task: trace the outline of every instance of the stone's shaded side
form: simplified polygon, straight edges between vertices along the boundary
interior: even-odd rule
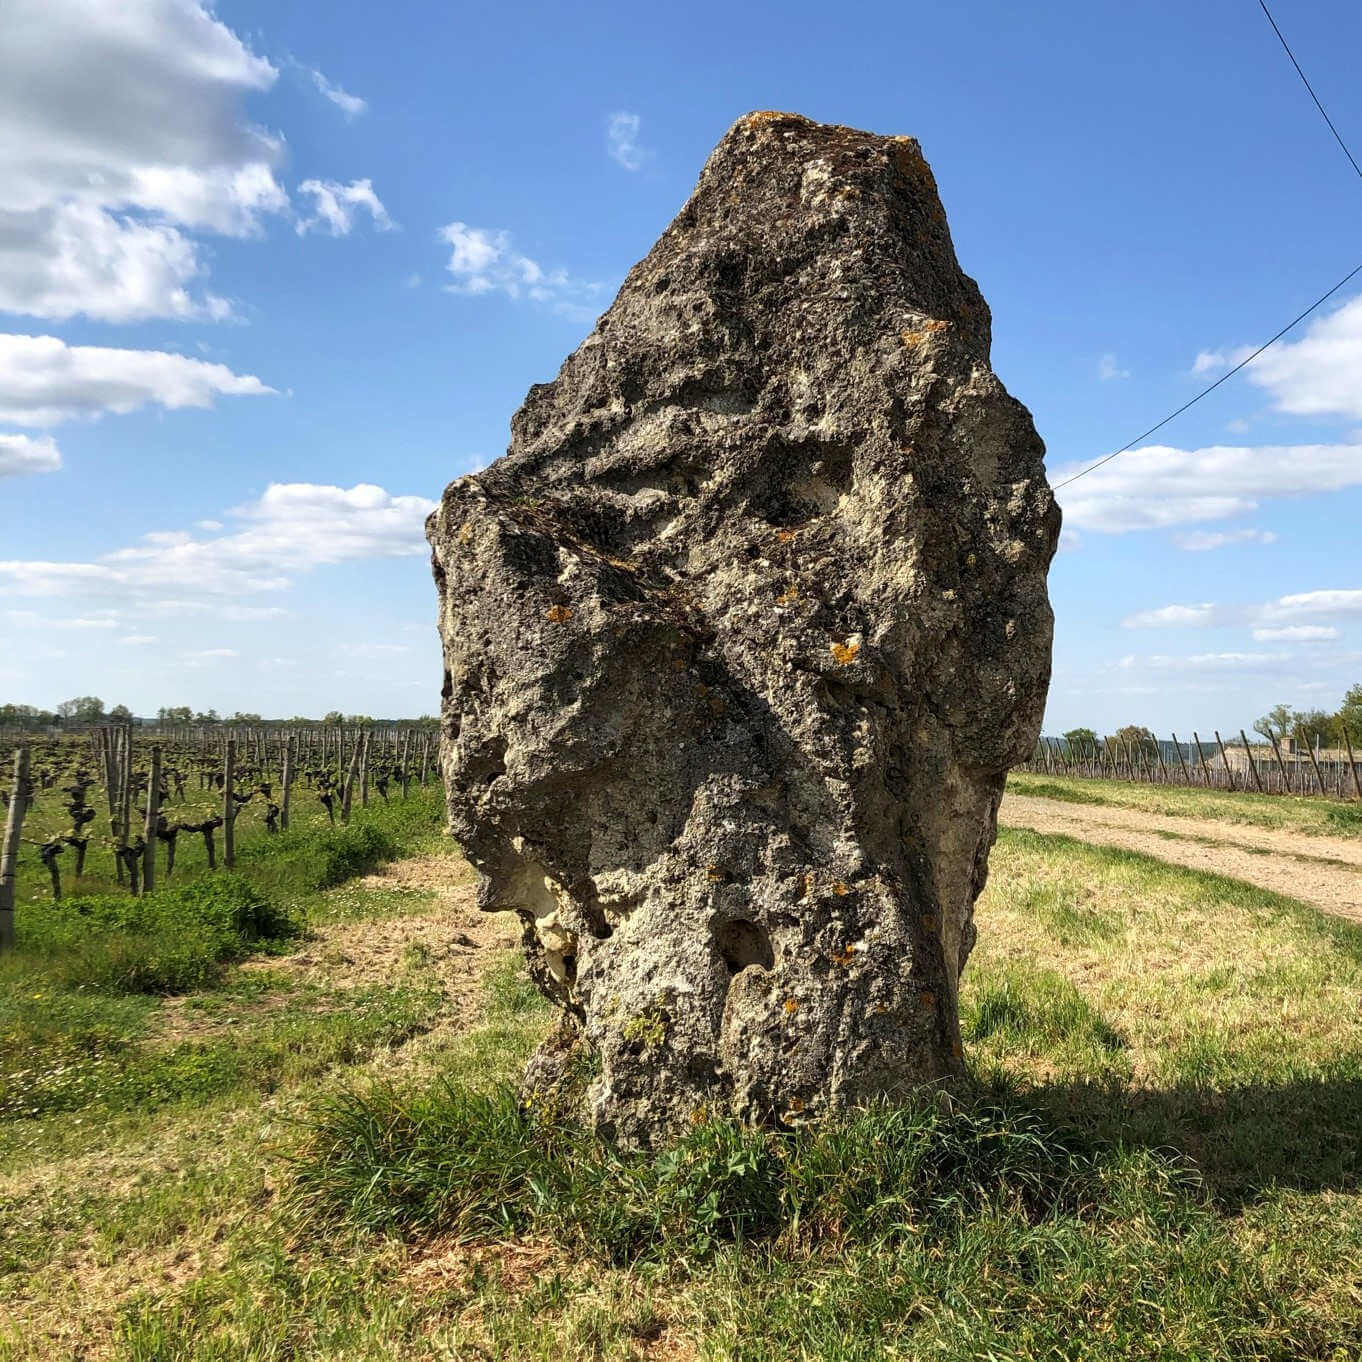
[[[786,1122],[950,1074],[960,1063],[956,984],[975,937],[972,906],[984,882],[1005,773],[1036,741],[1049,678],[1052,623],[1045,580],[1060,526],[1031,418],[991,373],[988,306],[958,266],[933,177],[916,143],[765,112],[740,119],[708,160],[694,194],[551,384],[534,386],[513,421],[510,452],[484,472],[454,481],[430,522],[445,660],[442,758],[453,832],[480,873],[482,906],[519,912],[533,976],[565,1015],[526,1075],[530,1092],[551,1087],[568,1071],[592,1073],[585,1102],[597,1129],[634,1143],[719,1111]]]

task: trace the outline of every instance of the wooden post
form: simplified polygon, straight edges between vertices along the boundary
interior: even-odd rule
[[[1175,748],[1185,781],[1190,788],[1192,781],[1181,748],[1181,744],[1177,738],[1176,733],[1172,732],[1172,740]]]
[[[1209,787],[1210,779],[1209,773],[1206,767],[1206,762],[1203,750],[1197,733],[1194,729],[1193,733],[1194,741],[1198,755],[1198,760],[1203,778]]]
[[[1221,755],[1227,777],[1229,789],[1232,791],[1237,788],[1232,768],[1228,760],[1226,749],[1217,730],[1215,736]]]
[[[1362,782],[1360,782],[1348,732],[1345,724],[1342,724],[1343,733],[1353,785],[1356,797],[1362,801]]]
[[[373,733],[373,729],[366,729],[359,740],[360,750],[360,785],[361,807],[368,807],[369,762],[371,745]]]
[[[1309,757],[1314,772],[1319,794],[1324,796],[1325,792],[1324,785],[1314,753],[1313,747],[1307,739],[1305,743],[1306,750]]]
[[[11,791],[3,845],[0,849],[0,950],[14,948],[16,942],[14,912],[18,852],[29,793],[29,772],[30,756],[28,746],[19,746],[15,755],[14,781]]]
[[[341,820],[343,824],[348,824],[352,801],[353,789],[358,771],[359,757],[359,745],[357,741],[352,748],[349,767],[343,783],[341,810]]]
[[[1280,750],[1277,739],[1268,724],[1268,736],[1273,748],[1274,753],[1283,778],[1286,794],[1294,793],[1291,777]]]
[[[1256,788],[1260,793],[1264,792],[1264,787],[1256,766],[1246,734],[1241,727],[1241,739]]]
[[[142,878],[142,895],[153,892],[155,879],[155,853],[157,838],[162,751],[158,743],[152,747],[144,832],[144,860]]]
[[[120,860],[124,859],[131,827],[131,807],[133,776],[133,754],[131,728],[124,728],[122,745],[124,757],[121,773],[122,778],[118,838],[118,848]],[[135,866],[128,864],[129,888],[136,895],[137,889]]]
[[[224,864],[229,869],[234,867],[235,852],[234,835],[234,821],[236,813],[236,805],[233,797],[235,774],[236,752],[236,743],[234,739],[227,739],[224,764],[223,830],[224,852]]]
[[[427,783],[429,765],[430,745],[430,736],[427,732],[423,737],[422,748],[422,759],[421,784],[424,788]]]
[[[281,830],[288,831],[289,824],[291,783],[293,778],[293,737],[285,737],[282,759],[281,783],[282,787],[280,819]]]

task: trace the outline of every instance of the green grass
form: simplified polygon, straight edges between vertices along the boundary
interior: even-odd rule
[[[244,1053],[262,1060],[158,1107],[154,1095],[78,1113],[100,1122],[101,1143],[60,1143],[58,1114],[27,1123],[46,1132],[0,1182],[0,1360],[64,1355],[145,1359],[370,1362],[371,1359],[1233,1359],[1234,1362],[1362,1358],[1362,931],[1236,881],[1027,831],[1001,833],[961,999],[971,1080],[953,1095],[878,1106],[796,1132],[757,1132],[725,1121],[700,1126],[676,1145],[653,1153],[625,1153],[521,1110],[513,1095],[520,1067],[552,1017],[517,960],[500,958],[483,975],[481,1009],[471,1029],[435,1026],[441,1005],[438,964],[422,946],[394,951],[391,989],[347,988],[324,973],[290,977],[279,965],[232,967],[221,982],[182,1005]],[[310,917],[341,933],[381,930],[401,911],[398,891],[360,888],[353,881],[315,897]],[[349,1055],[325,1039],[388,1008],[388,1018]],[[145,995],[101,994],[112,1027],[134,1026]],[[187,1047],[226,1047],[219,1034],[149,1047],[173,1067]],[[406,1014],[387,995],[425,997]],[[297,1043],[271,1072],[262,1057]]]
[[[32,1124],[62,1113],[150,1112],[164,1107],[208,1101],[248,1087],[265,1091],[367,1054],[377,1045],[398,1042],[427,1024],[435,1006],[430,984],[329,990],[324,1001],[304,995],[270,1010],[269,1025],[248,1039],[229,1034],[164,1046],[155,1037],[161,996],[198,992],[200,1001],[241,991],[228,971],[246,957],[294,949],[310,924],[329,917],[328,890],[404,852],[426,849],[437,835],[440,801],[434,790],[414,793],[412,800],[358,810],[350,827],[290,831],[245,847],[235,872],[202,873],[138,898],[119,892],[20,902],[16,915],[18,948],[0,955],[0,1150],[32,1144]]]
[[[1314,835],[1351,836],[1362,834],[1362,804],[1326,798],[1140,784],[1101,778],[1050,776],[1015,771],[1008,777],[1007,788],[1012,793],[1107,807],[1131,809],[1159,815],[1222,821]]]

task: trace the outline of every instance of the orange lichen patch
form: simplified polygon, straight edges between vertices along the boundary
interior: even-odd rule
[[[553,605],[546,613],[547,620],[552,623],[564,623],[573,617],[574,611],[569,607],[561,605]]]
[[[725,878],[723,873],[716,865],[711,865],[707,867],[706,875],[709,882],[722,882]]]
[[[833,953],[832,958],[834,963],[842,967],[849,967],[853,962],[855,958],[855,951],[853,946],[849,945],[844,948]]]
[[[793,529],[784,528],[777,531],[777,538],[779,542],[784,543],[791,542],[797,536],[797,531]]]
[[[803,876],[802,885],[802,893],[804,897],[809,896],[813,891],[816,881],[814,874],[811,871]]]
[[[783,605],[795,603],[799,600],[799,593],[796,587],[792,586],[781,593],[775,600],[778,605]]]
[[[466,544],[470,542],[473,536],[473,527],[471,521],[466,521],[461,527],[458,535],[458,539],[461,544]]]
[[[839,665],[848,665],[854,661],[860,650],[860,644],[855,642],[847,643],[835,642],[829,646],[834,659]]]
[[[791,121],[799,123],[806,123],[810,121],[801,115],[780,111],[767,110],[756,111],[748,115],[741,120],[746,127],[757,127],[780,121]]]
[[[792,998],[788,998],[784,1004],[784,1010],[787,1015],[792,1015],[797,1012],[799,1006],[798,1001]]]
[[[845,897],[851,892],[850,888],[845,882],[839,881],[833,885],[833,893],[839,897]]]
[[[789,1104],[788,1110],[796,1114],[804,1112],[805,1105],[802,1099],[797,1097],[792,1098]]]
[[[900,336],[905,347],[914,348],[923,344],[933,335],[949,328],[950,322],[943,319],[930,319],[917,328],[903,331]]]

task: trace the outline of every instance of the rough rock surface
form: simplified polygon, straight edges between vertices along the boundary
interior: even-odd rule
[[[509,453],[485,471],[451,483],[430,523],[445,661],[442,758],[453,833],[481,874],[481,906],[519,912],[533,976],[565,1012],[526,1076],[531,1096],[583,1074],[586,1115],[605,1133],[640,1142],[719,1110],[783,1122],[946,1076],[961,1063],[956,984],[975,937],[972,906],[984,882],[1005,772],[1033,746],[1048,686],[1052,624],[1045,579],[1060,527],[1032,420],[989,369],[990,314],[974,282],[959,269],[933,178],[916,142],[762,112],[740,119],[710,157],[694,194],[551,384],[534,386],[514,419]]]

